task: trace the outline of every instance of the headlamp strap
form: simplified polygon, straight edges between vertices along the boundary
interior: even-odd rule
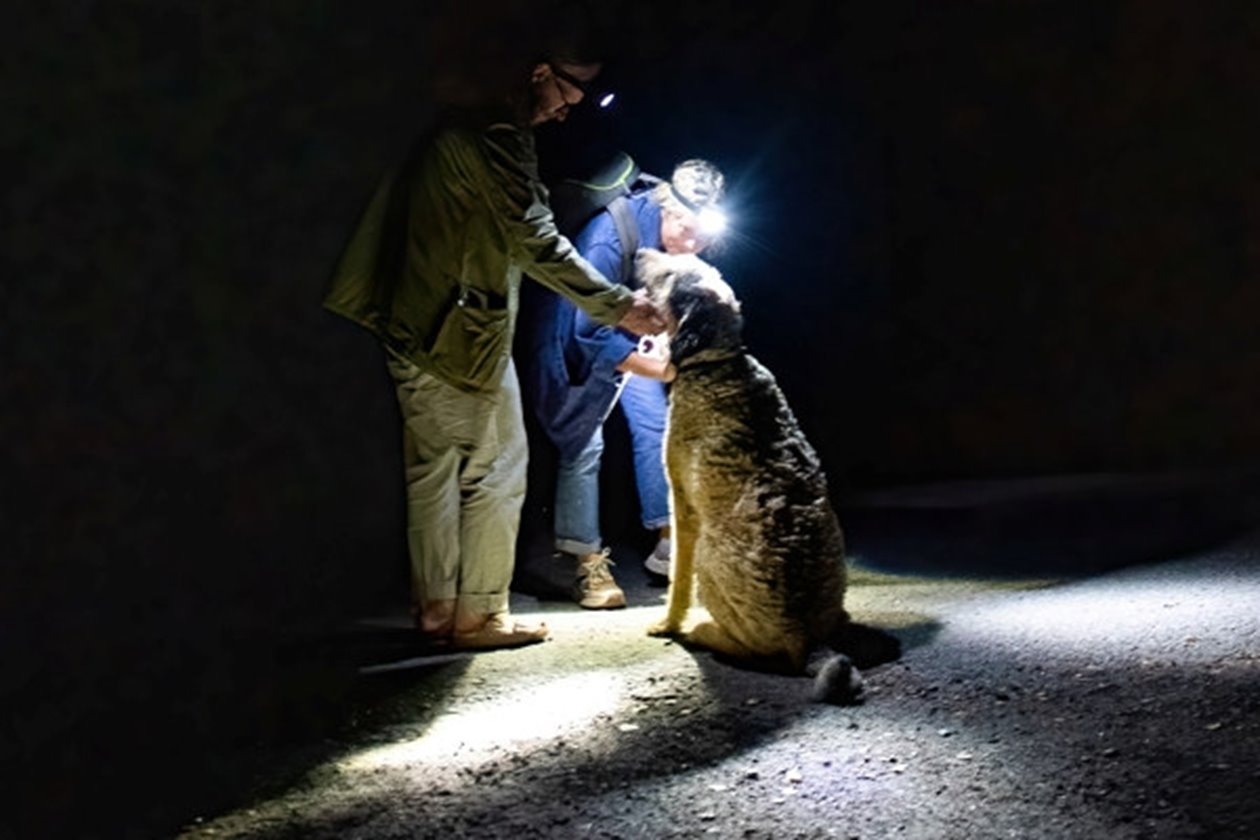
[[[672,196],[681,204],[693,213],[699,213],[702,208],[701,205],[683,196],[677,189],[671,181],[669,185]]]

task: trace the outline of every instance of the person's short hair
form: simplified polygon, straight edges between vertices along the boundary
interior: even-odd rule
[[[684,161],[676,166],[668,181],[663,182],[655,188],[653,197],[663,209],[685,210],[693,213],[719,203],[725,192],[725,179],[721,171],[711,162],[698,158]]]

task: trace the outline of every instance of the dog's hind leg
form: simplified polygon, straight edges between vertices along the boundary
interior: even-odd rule
[[[700,621],[686,635],[685,639],[687,643],[706,648],[719,654],[738,660],[749,660],[759,658],[759,654],[737,640],[720,625],[713,621]]]

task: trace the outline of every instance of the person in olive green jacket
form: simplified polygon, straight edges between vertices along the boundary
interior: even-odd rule
[[[382,184],[340,259],[324,306],[370,329],[383,345],[403,417],[408,536],[415,624],[431,641],[460,648],[510,647],[546,639],[547,628],[514,622],[508,614],[508,594],[526,478],[527,447],[517,378],[510,354],[522,272],[570,300],[597,321],[641,333],[657,333],[664,327],[658,311],[642,294],[609,282],[557,232],[538,173],[532,126],[564,118],[584,97],[585,87],[599,71],[598,63],[553,58],[533,64],[522,93],[500,106],[448,116]]]

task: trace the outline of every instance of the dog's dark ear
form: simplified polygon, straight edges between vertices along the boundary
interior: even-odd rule
[[[701,307],[698,291],[693,284],[680,285],[676,283],[669,298],[669,306],[677,323],[676,333],[670,338],[670,350],[671,360],[676,364],[707,346],[702,317],[696,316]]]
[[[742,320],[736,308],[722,303],[713,290],[703,286],[695,275],[676,279],[669,301],[669,306],[678,321],[677,332],[671,337],[670,346],[671,358],[676,364],[702,350],[713,348],[737,349],[741,342]]]

